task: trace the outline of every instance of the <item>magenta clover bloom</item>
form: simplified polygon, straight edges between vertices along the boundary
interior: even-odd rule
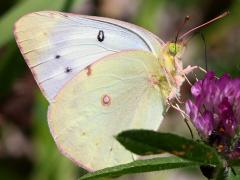
[[[240,78],[232,79],[226,74],[218,79],[213,72],[208,72],[205,76],[203,80],[199,80],[192,86],[191,91],[193,96],[193,100],[188,100],[186,103],[186,113],[189,115],[192,122],[202,139],[210,145],[215,147],[221,153],[231,159],[235,158],[240,157],[240,138],[238,134],[240,119]]]

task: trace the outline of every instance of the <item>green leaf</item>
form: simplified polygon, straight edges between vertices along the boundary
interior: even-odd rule
[[[236,172],[236,169],[232,170],[231,168],[228,173],[228,179],[226,180],[239,180],[240,179],[240,175],[239,168]]]
[[[233,167],[234,166],[240,166],[240,159],[236,159],[228,161],[229,166]]]
[[[1,46],[6,43],[13,38],[13,27],[15,22],[22,16],[28,13],[36,11],[45,10],[60,10],[64,7],[65,3],[68,0],[54,0],[54,2],[50,2],[49,0],[22,0],[22,1],[11,9],[2,17],[1,16],[0,25],[0,32],[1,36],[0,41],[0,46]]]
[[[229,179],[226,180],[239,180],[240,179],[240,175],[233,175],[227,178]]]
[[[218,180],[228,180],[229,178],[229,169],[225,167],[222,167],[221,169],[220,167],[218,171],[215,179]]]
[[[200,165],[194,162],[187,161],[177,157],[164,157],[160,158],[157,158],[145,160],[140,160],[134,161],[130,163],[117,166],[103,169],[92,173],[89,173],[81,177],[80,180],[97,179],[97,178],[108,177],[114,177],[123,175],[127,174],[136,173],[146,172],[163,170],[170,169],[186,167],[193,166],[195,166]]]
[[[163,133],[147,130],[128,130],[130,131],[125,131],[121,133],[116,137],[119,142],[126,148],[134,153],[141,155],[157,154],[167,152],[185,159],[206,164],[211,164],[221,166],[222,162],[221,162],[220,158],[215,150],[209,146],[180,136],[168,133]]]

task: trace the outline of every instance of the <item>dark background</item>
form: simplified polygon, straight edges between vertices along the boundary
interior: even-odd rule
[[[240,76],[240,0],[188,0],[144,0],[68,0],[13,0],[1,2],[0,11],[0,179],[7,180],[49,180],[58,180],[75,179],[85,172],[79,168],[59,153],[49,132],[46,115],[47,111],[47,102],[40,92],[14,41],[12,29],[13,29],[13,23],[20,17],[29,12],[44,10],[56,10],[84,14],[110,17],[134,23],[143,27],[153,32],[165,41],[170,41],[174,40],[178,28],[186,15],[190,15],[190,20],[181,32],[185,32],[191,28],[213,18],[227,10],[230,10],[230,15],[207,27],[201,30],[206,40],[207,56],[209,69],[214,70],[219,76],[226,72],[234,76]],[[187,45],[187,49],[183,60],[184,64],[188,64],[205,66],[204,44],[200,35],[196,34]],[[178,180],[182,179],[197,179],[199,174],[197,169],[182,171],[171,171],[160,173],[149,173],[144,175],[125,177],[124,179],[173,179],[178,177]],[[187,131],[186,127],[178,129],[175,124],[170,122],[169,125],[163,124],[163,129],[169,128],[181,132]]]

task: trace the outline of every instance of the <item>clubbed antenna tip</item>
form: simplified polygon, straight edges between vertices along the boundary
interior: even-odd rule
[[[225,12],[213,19],[205,23],[190,30],[183,34],[179,39],[181,40],[188,35],[197,30],[210,24],[213,22],[217,21],[217,20],[222,18],[230,14],[230,13],[231,12],[227,11]]]

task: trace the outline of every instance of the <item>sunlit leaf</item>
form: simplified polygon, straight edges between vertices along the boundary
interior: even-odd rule
[[[140,155],[157,154],[167,152],[186,159],[189,160],[206,164],[222,165],[220,158],[215,150],[209,146],[180,136],[168,133],[163,133],[147,130],[128,130],[130,131],[125,131],[121,133],[116,137],[119,142],[129,150],[135,153]]]
[[[157,171],[169,169],[180,168],[184,167],[195,166],[199,164],[193,162],[187,161],[177,157],[163,157],[161,158],[157,158],[145,160],[140,160],[134,161],[130,163],[117,166],[104,169],[91,173],[89,173],[81,177],[80,180],[97,179],[97,178],[106,177],[115,177],[127,174],[138,173],[144,172]]]

